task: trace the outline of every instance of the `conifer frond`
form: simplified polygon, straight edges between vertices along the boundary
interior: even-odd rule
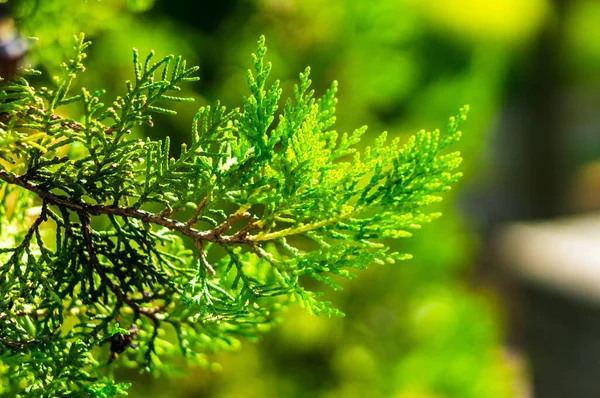
[[[238,338],[253,338],[270,328],[281,305],[298,302],[313,314],[342,315],[332,304],[319,298],[322,292],[309,290],[302,282],[309,277],[329,288],[340,289],[339,278],[354,278],[354,271],[375,263],[393,263],[411,256],[391,251],[386,240],[407,237],[415,229],[439,216],[426,210],[459,178],[460,153],[446,151],[460,136],[459,127],[468,112],[466,107],[450,120],[446,133],[420,131],[403,145],[383,133],[361,153],[356,149],[367,127],[340,135],[334,130],[337,83],[317,99],[306,68],[279,114],[280,82],[269,82],[271,64],[267,62],[264,36],[260,40],[247,77],[249,92],[241,107],[228,110],[218,102],[199,109],[192,122],[189,143],[174,152],[168,137],[157,141],[132,138],[130,130],[144,124],[152,125],[152,113],[176,114],[167,107],[169,102],[192,102],[191,98],[176,96],[182,83],[196,81],[195,67],[188,68],[180,57],[168,56],[154,62],[154,53],[142,60],[134,50],[132,80],[126,83],[126,93],[105,106],[103,90],[71,92],[75,78],[84,71],[85,50],[90,43],[77,36],[74,58],[64,64],[64,73],[56,78],[54,87],[37,89],[29,84],[27,74],[0,88],[0,278],[0,362],[11,367],[11,380],[27,380],[13,388],[36,397],[44,391],[60,395],[75,391],[91,396],[106,397],[121,395],[128,385],[113,383],[102,370],[120,354],[134,358],[141,368],[151,370],[168,366],[169,356],[182,354],[197,363],[207,364],[205,353],[239,344]],[[81,118],[61,116],[61,106],[80,106]],[[91,350],[111,340],[110,352]],[[177,341],[164,337],[165,328],[173,331]],[[122,339],[123,350],[114,349],[115,339]]]

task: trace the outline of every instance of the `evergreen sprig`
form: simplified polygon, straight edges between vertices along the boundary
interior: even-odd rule
[[[121,354],[145,370],[160,370],[177,351],[196,363],[207,364],[206,353],[239,344],[238,337],[253,338],[270,327],[280,306],[297,301],[313,314],[341,315],[330,303],[319,299],[321,292],[307,288],[307,277],[339,290],[338,277],[349,278],[372,263],[394,263],[411,255],[390,251],[385,239],[410,236],[410,231],[440,215],[425,210],[459,178],[460,153],[445,150],[460,137],[459,125],[466,117],[467,107],[449,121],[446,133],[420,131],[402,146],[397,138],[389,143],[385,133],[361,153],[356,148],[367,127],[340,136],[334,130],[337,82],[320,99],[314,96],[307,67],[279,114],[280,82],[268,83],[272,64],[265,62],[266,47],[263,36],[253,57],[254,70],[246,74],[250,93],[240,108],[228,110],[219,103],[200,108],[193,119],[190,145],[182,145],[175,158],[168,137],[157,141],[134,138],[130,131],[139,125],[152,125],[152,113],[174,114],[167,103],[193,101],[178,95],[181,83],[196,81],[195,67],[188,68],[180,57],[167,56],[156,62],[152,53],[142,61],[134,50],[134,80],[126,82],[126,93],[107,106],[102,102],[103,90],[71,92],[76,76],[84,71],[85,50],[90,43],[78,36],[73,59],[63,64],[63,72],[49,89],[30,86],[28,77],[39,72],[31,70],[0,88],[0,356],[1,392],[25,396],[83,396],[112,397],[125,393],[126,384],[115,384],[103,369]],[[65,105],[82,107],[81,118],[71,118],[60,111]]]

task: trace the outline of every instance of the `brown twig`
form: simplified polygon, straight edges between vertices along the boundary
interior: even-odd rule
[[[251,217],[250,213],[243,211],[238,211],[228,216],[228,218],[222,223],[210,231],[212,235],[213,239],[218,241],[223,235],[223,233],[231,228],[232,224],[239,220]]]
[[[0,179],[28,190],[36,194],[45,202],[49,204],[60,206],[80,214],[87,215],[113,215],[138,219],[144,222],[159,225],[180,233],[193,239],[195,241],[206,241],[223,244],[248,244],[252,242],[252,237],[246,234],[222,235],[222,232],[228,229],[234,221],[242,218],[249,217],[249,213],[243,212],[238,215],[234,214],[222,224],[213,230],[200,231],[185,223],[161,215],[130,207],[115,205],[108,205],[90,204],[55,194],[44,189],[36,184],[4,170],[0,170]]]
[[[196,224],[201,213],[208,201],[210,195],[207,195],[198,205],[194,213],[194,215],[185,223],[189,226],[192,226]]]
[[[204,251],[203,245],[201,241],[196,241],[195,244],[196,247],[199,251],[199,255],[200,261],[204,267],[208,270],[211,275],[211,276],[215,276],[216,272],[212,266],[208,261],[206,254]]]
[[[0,337],[0,342],[5,345],[12,348],[17,349],[23,349],[26,345],[38,344],[50,339],[60,330],[60,326],[54,330],[47,334],[39,338],[35,339],[26,340],[18,341],[7,340]]]
[[[250,231],[260,228],[256,223],[259,220],[257,216],[254,215],[249,223],[233,235],[233,239],[239,240],[247,238]]]

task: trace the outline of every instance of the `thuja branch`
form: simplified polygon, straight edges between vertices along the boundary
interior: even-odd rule
[[[124,354],[148,370],[173,366],[169,359],[179,354],[205,365],[203,353],[233,346],[236,339],[259,336],[273,324],[278,309],[297,302],[313,314],[340,315],[341,311],[319,297],[325,287],[340,289],[339,278],[353,278],[354,271],[375,263],[391,263],[411,257],[388,246],[391,239],[403,238],[440,215],[426,210],[459,179],[460,154],[446,149],[461,137],[460,125],[466,118],[467,106],[450,119],[445,132],[420,130],[403,145],[383,133],[361,154],[356,148],[367,128],[340,135],[334,131],[337,82],[318,99],[310,89],[309,68],[300,74],[292,95],[279,110],[282,92],[278,81],[268,84],[271,65],[265,61],[266,47],[261,37],[247,78],[249,92],[240,108],[227,109],[219,103],[200,108],[193,119],[189,145],[182,145],[177,158],[172,157],[169,138],[158,141],[135,139],[129,130],[152,123],[152,113],[175,114],[165,103],[194,101],[177,95],[181,84],[198,80],[180,57],[167,56],[154,63],[152,54],[143,60],[134,52],[134,79],[126,84],[126,93],[105,107],[102,89],[69,94],[83,68],[87,45],[82,36],[76,39],[75,55],[55,81],[55,88],[34,88],[25,75],[0,87],[0,276],[5,282],[0,285],[0,360],[11,364],[11,378],[32,380],[32,388],[59,396],[73,395],[75,390],[100,391],[117,388],[102,368]],[[64,105],[81,106],[81,117],[58,116]],[[110,353],[97,354],[92,347],[101,341],[110,341]],[[302,285],[309,277],[325,285],[313,291]],[[41,201],[41,212],[35,213],[31,207]],[[93,355],[105,355],[108,361],[94,360]],[[163,211],[146,211],[158,205]],[[32,363],[27,357],[42,358]]]

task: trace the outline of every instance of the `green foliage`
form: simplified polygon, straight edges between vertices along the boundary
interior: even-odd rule
[[[254,338],[274,324],[279,309],[296,301],[313,314],[342,315],[330,302],[319,299],[323,289],[315,281],[339,290],[339,278],[350,278],[372,263],[393,263],[411,256],[389,250],[386,240],[410,236],[412,231],[440,215],[426,211],[459,177],[460,154],[445,150],[460,137],[459,125],[466,117],[467,107],[449,121],[446,133],[420,131],[404,145],[381,134],[373,146],[360,153],[355,149],[367,127],[339,135],[334,130],[337,82],[320,98],[315,98],[307,68],[279,114],[280,82],[268,82],[272,64],[265,62],[265,38],[260,38],[247,79],[250,92],[240,108],[228,110],[219,103],[199,109],[192,123],[191,141],[174,155],[168,138],[154,141],[135,138],[131,130],[152,123],[152,113],[175,115],[167,103],[193,101],[178,95],[182,83],[196,81],[195,70],[179,57],[167,56],[155,62],[153,53],[142,60],[134,50],[134,79],[126,83],[126,92],[107,106],[102,101],[103,90],[71,92],[78,74],[84,71],[85,50],[89,44],[81,35],[75,45],[75,57],[65,63],[52,88],[34,88],[27,79],[40,72],[24,71],[23,75],[0,89],[0,256],[2,284],[0,288],[0,372],[5,374],[0,393],[22,396],[86,396],[111,397],[123,394],[128,385],[114,383],[106,368],[119,361],[153,372],[170,369],[173,356],[182,355],[194,363],[207,365],[206,353],[238,345],[238,338]],[[68,110],[78,106],[83,111],[80,119],[68,117]]]

